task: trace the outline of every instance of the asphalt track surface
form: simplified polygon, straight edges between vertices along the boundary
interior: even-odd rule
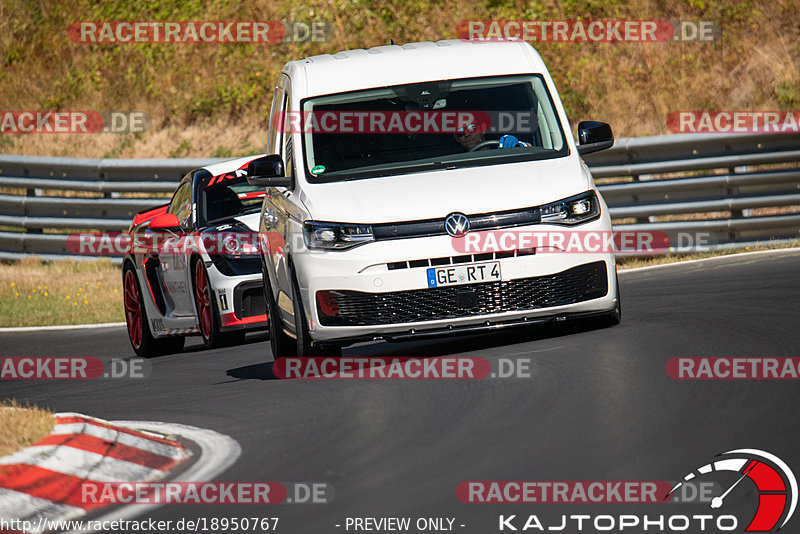
[[[291,381],[274,379],[266,337],[254,335],[245,345],[209,351],[192,341],[183,353],[154,358],[151,377],[139,380],[43,381],[4,381],[0,397],[33,402],[56,411],[75,411],[111,420],[149,420],[188,424],[228,434],[242,444],[242,458],[218,479],[228,481],[328,482],[336,489],[333,503],[312,505],[236,506],[169,505],[144,516],[159,519],[230,517],[280,517],[279,533],[345,533],[345,517],[455,517],[455,532],[498,533],[498,514],[535,514],[558,525],[561,513],[656,513],[651,505],[463,504],[456,499],[455,487],[464,480],[675,480],[722,452],[742,447],[770,451],[800,472],[798,381],[676,381],[664,372],[667,359],[678,356],[800,357],[800,250],[730,257],[620,274],[624,322],[613,328],[538,327],[516,332],[399,344],[365,344],[345,350],[345,355],[470,356],[531,359],[531,378],[439,381]],[[104,359],[133,357],[124,328],[93,330],[0,334],[0,356],[92,356]],[[742,487],[725,502],[726,510],[749,520],[755,511],[754,486]],[[707,505],[657,505],[659,512],[711,513]]]

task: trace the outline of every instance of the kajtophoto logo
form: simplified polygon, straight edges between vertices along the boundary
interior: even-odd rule
[[[666,497],[670,497],[676,490],[689,481],[695,481],[712,473],[731,472],[739,475],[735,482],[720,495],[713,498],[710,507],[717,510],[725,504],[725,500],[737,486],[747,478],[755,484],[757,490],[758,506],[755,515],[745,530],[747,532],[773,532],[779,530],[786,525],[794,513],[797,505],[798,495],[798,487],[796,477],[785,462],[773,454],[755,449],[738,449],[719,454],[714,462],[704,465],[689,473],[671,489]]]

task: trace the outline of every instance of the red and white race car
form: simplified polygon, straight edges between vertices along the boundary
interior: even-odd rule
[[[268,327],[268,321],[263,293],[261,260],[258,251],[257,233],[264,188],[248,185],[245,176],[246,166],[255,156],[215,164],[190,172],[182,179],[169,203],[137,214],[129,230],[132,246],[123,261],[124,308],[130,341],[138,356],[147,356],[181,351],[187,335],[201,335],[206,345],[210,347],[241,342],[248,330]]]

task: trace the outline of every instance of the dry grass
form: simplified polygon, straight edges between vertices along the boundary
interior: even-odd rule
[[[63,324],[77,324],[124,321],[120,268],[107,261],[74,262],[70,261],[42,262],[34,257],[15,263],[0,263],[0,326],[29,326]],[[796,247],[800,246],[800,239],[787,243],[759,245],[755,247],[686,254],[673,254],[651,257],[639,257],[619,256],[617,262],[620,269],[678,262],[688,260],[733,254],[748,251]]]
[[[156,126],[151,132],[139,135],[123,134],[92,134],[87,143],[87,135],[63,134],[58,136],[30,135],[26,138],[7,136],[10,144],[6,147],[0,146],[0,152],[35,156],[132,158],[195,157],[199,158],[214,157],[237,157],[264,153],[266,145],[267,120],[266,116],[259,120],[242,118],[232,122],[207,123],[184,126],[171,125],[162,127]]]
[[[0,402],[0,457],[13,453],[38,441],[50,433],[54,425],[52,414],[48,411],[27,405],[21,405],[13,400]]]
[[[540,43],[536,45],[551,70],[570,120],[597,119],[611,123],[618,138],[669,133],[665,122],[670,111],[716,109],[800,109],[800,29],[797,25],[798,0],[610,0],[603,2],[540,0],[470,0],[435,2],[352,0],[309,0],[300,4],[285,0],[256,0],[244,4],[222,0],[183,4],[170,0],[163,2],[94,3],[87,0],[55,0],[46,6],[23,0],[9,0],[0,5],[0,60],[4,62],[0,85],[5,109],[61,109],[144,110],[153,120],[150,132],[133,135],[83,135],[0,135],[0,153],[98,157],[236,156],[262,151],[273,82],[285,61],[345,49],[417,41],[456,38],[456,24],[467,19],[553,20],[557,19],[714,20],[723,28],[719,40],[709,43]],[[80,20],[265,20],[326,21],[332,29],[331,39],[324,43],[285,43],[270,45],[95,45],[72,43],[66,36],[69,23]]]
[[[0,327],[98,323],[124,321],[120,268],[107,260],[78,262],[70,261],[43,262],[34,257],[17,262],[0,262]]]

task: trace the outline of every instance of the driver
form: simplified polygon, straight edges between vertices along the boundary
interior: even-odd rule
[[[457,129],[454,135],[455,140],[467,151],[471,151],[481,143],[485,141],[484,133],[473,122]],[[531,147],[529,143],[521,141],[511,134],[505,134],[496,142],[498,149],[524,147]],[[478,150],[490,149],[494,147],[494,142],[477,149]]]
[[[478,129],[476,124],[471,123],[464,126],[459,127],[454,134],[455,140],[463,147],[465,151],[469,151],[485,140],[484,133]],[[490,147],[486,146],[478,150],[482,150]]]

